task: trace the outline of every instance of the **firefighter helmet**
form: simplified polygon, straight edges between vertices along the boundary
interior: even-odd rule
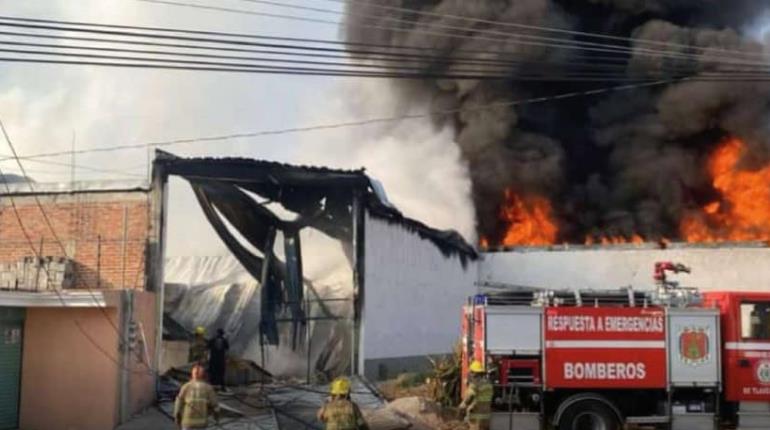
[[[200,335],[204,335],[206,331],[204,327],[202,326],[197,326],[195,330],[195,334]]]
[[[485,369],[483,363],[478,360],[474,360],[470,365],[469,370],[473,373],[484,373]]]
[[[346,378],[341,377],[336,379],[332,382],[330,388],[330,394],[344,396],[349,394],[350,390],[350,381]]]

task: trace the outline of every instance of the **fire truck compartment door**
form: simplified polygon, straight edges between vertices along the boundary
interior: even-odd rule
[[[542,308],[491,306],[487,308],[486,323],[487,330],[486,337],[487,350],[491,353],[506,354],[516,353],[521,354],[538,354],[542,347]]]
[[[736,297],[738,301],[728,316],[728,322],[724,328],[725,338],[724,348],[726,400],[737,402],[770,402],[770,301],[766,298],[752,298]]]
[[[719,386],[721,382],[720,361],[720,349],[719,314],[717,309],[668,309],[668,347],[669,381],[672,386]]]

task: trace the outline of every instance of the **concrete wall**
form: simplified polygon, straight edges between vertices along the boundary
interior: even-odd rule
[[[499,282],[556,289],[573,288],[616,288],[630,285],[637,289],[647,289],[653,286],[653,266],[656,261],[670,261],[683,263],[691,267],[693,273],[678,275],[682,285],[697,287],[706,290],[770,290],[770,248],[760,247],[718,247],[712,248],[683,247],[676,249],[620,249],[538,250],[486,253],[478,268],[480,281]]]
[[[387,369],[389,365],[405,365],[411,362],[425,362],[424,356],[450,353],[459,337],[461,307],[469,295],[475,292],[476,268],[472,261],[464,269],[458,257],[445,257],[435,245],[398,225],[367,216],[365,223],[365,291],[363,319],[363,354],[365,374],[370,377],[392,376],[393,372],[403,369]],[[422,358],[422,360],[386,360],[393,358]],[[382,375],[383,370],[390,374]]]
[[[108,324],[102,311],[96,308],[28,308],[25,325],[22,376],[20,427],[25,430],[104,430],[113,428],[117,419],[118,369],[117,360],[118,337],[115,330]],[[117,326],[119,321],[116,308],[111,306],[104,311]],[[86,335],[94,340],[95,345],[88,340]]]
[[[75,262],[72,281],[75,287],[143,288],[145,267],[144,256],[150,230],[149,191],[111,191],[41,194],[37,196],[56,234],[53,235],[34,197],[29,195],[15,195],[13,199],[26,230],[38,253],[44,256],[63,257],[61,242],[68,257]],[[3,195],[0,199],[0,263],[16,265],[22,258],[35,256],[21,228],[9,198]]]

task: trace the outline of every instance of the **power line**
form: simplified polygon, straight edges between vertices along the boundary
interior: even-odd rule
[[[35,48],[48,48],[66,50],[78,50],[104,52],[114,52],[130,54],[144,54],[177,57],[232,60],[253,62],[297,64],[303,64],[324,67],[332,67],[367,68],[390,71],[403,72],[424,72],[426,67],[416,66],[411,62],[404,60],[386,59],[385,62],[402,62],[406,65],[375,64],[352,62],[337,62],[315,61],[287,58],[237,56],[170,51],[118,48],[98,46],[37,43],[0,40],[0,45],[20,46]],[[561,78],[574,76],[569,73],[581,73],[577,77],[594,74],[598,76],[615,76],[629,78],[625,72],[626,68],[620,65],[614,66],[586,63],[569,64],[573,70],[561,70],[548,68],[557,65],[547,62],[521,62],[522,66],[529,64],[527,68],[530,73],[543,73],[550,72]],[[526,79],[530,75],[514,74],[508,74],[515,61],[501,64],[490,64],[478,63],[479,68],[454,67],[455,63],[451,64],[451,71],[455,73],[478,73],[484,75],[492,72],[503,73],[513,79]],[[0,49],[0,52],[10,52],[28,54],[69,56],[93,58],[85,55],[70,52],[62,53],[53,53],[49,51],[37,51]],[[175,59],[169,60],[141,57],[109,56],[111,57],[96,57],[112,59],[163,62],[179,62]],[[240,63],[234,64],[210,62],[194,62],[193,64],[225,65],[229,67],[244,67],[253,65]],[[721,73],[731,72],[736,73],[766,71],[770,69],[758,70],[760,69],[745,69],[720,70]],[[303,53],[294,56],[302,59],[308,54]],[[598,75],[599,72],[607,72],[607,74]],[[461,61],[458,66],[466,66]],[[676,70],[681,74],[685,70]],[[609,74],[614,70],[614,75]]]
[[[411,79],[463,79],[482,80],[558,81],[582,82],[603,81],[611,80],[618,81],[649,81],[660,77],[634,77],[619,73],[607,74],[583,72],[583,74],[571,75],[567,73],[557,72],[551,76],[543,75],[511,75],[500,71],[468,70],[460,70],[456,73],[423,71],[419,68],[406,69],[405,67],[371,71],[352,70],[348,64],[337,64],[345,68],[302,67],[207,61],[170,59],[147,57],[108,55],[0,48],[0,52],[31,55],[85,58],[90,60],[64,61],[33,58],[3,57],[0,61],[11,62],[24,62],[62,64],[70,64],[169,69],[196,71],[209,71],[272,74],[282,74],[384,78]],[[763,80],[768,76],[750,74],[741,76],[704,72],[695,79],[726,80],[746,79]],[[680,76],[667,76],[674,80]],[[753,73],[749,69],[745,73]]]
[[[316,51],[371,55],[394,57],[409,55],[413,58],[419,58],[425,55],[405,54],[401,52],[376,52],[318,46],[309,46],[305,44],[333,44],[346,46],[366,46],[370,48],[383,49],[382,45],[374,45],[302,38],[291,38],[257,35],[249,35],[229,33],[206,32],[191,30],[111,25],[103,24],[75,23],[62,21],[44,20],[0,16],[0,26],[18,27],[28,29],[91,33],[112,36],[174,40],[222,45],[250,46],[305,51]],[[214,33],[222,37],[273,40],[290,40],[304,45],[293,45],[225,39],[199,37],[196,35]],[[168,46],[186,48],[226,50],[220,47],[197,47],[188,45],[166,44],[143,41],[142,42],[111,39],[110,43],[125,43],[142,44],[150,46]],[[431,48],[391,48],[389,50],[427,52],[438,51]],[[8,32],[1,33],[26,37],[43,37],[56,38],[51,36],[24,33]],[[70,36],[58,36],[62,39],[88,41],[105,41],[101,39],[87,38],[78,38]],[[498,55],[506,53],[497,51],[480,51],[466,51],[476,55],[483,53]],[[165,33],[166,34],[139,33],[124,30],[146,30]],[[496,62],[501,60],[486,60],[474,58],[468,58],[464,60]],[[196,37],[173,35],[167,33],[195,34]],[[93,28],[71,27],[74,25],[91,27]],[[461,61],[463,59],[450,58],[451,61]],[[5,21],[19,21],[23,24]],[[112,30],[117,27],[122,30]],[[106,28],[111,30],[96,30]],[[227,50],[236,50],[228,47]]]
[[[133,58],[82,54],[69,54],[34,51],[23,51],[27,55],[46,55],[96,58],[96,60],[53,60],[37,58],[0,57],[0,62],[116,67],[121,68],[175,70],[182,71],[223,72],[254,74],[269,74],[311,76],[324,76],[374,78],[411,79],[419,80],[430,79],[485,80],[508,80],[528,82],[617,82],[647,82],[662,78],[676,80],[684,77],[678,75],[639,77],[623,75],[558,75],[552,76],[534,75],[474,74],[446,74],[426,72],[378,71],[358,71],[354,70],[250,65],[213,64],[210,62],[152,59],[140,59],[147,62],[127,62]],[[725,82],[767,82],[770,78],[770,74],[761,71],[755,72],[747,70],[744,75],[740,72],[720,73],[702,73],[692,78],[693,81]],[[0,52],[5,51],[22,52],[18,50],[0,49]],[[195,64],[212,64],[199,66]]]
[[[625,69],[625,65],[617,64],[607,64],[595,59],[591,62],[575,62],[512,60],[475,59],[468,57],[444,57],[421,54],[412,54],[397,52],[383,52],[358,49],[354,50],[339,48],[321,48],[304,45],[266,44],[254,44],[258,46],[267,46],[276,49],[252,49],[225,47],[219,46],[215,47],[196,45],[152,42],[122,39],[111,39],[13,32],[0,31],[0,36],[14,36],[28,38],[37,38],[80,41],[110,44],[120,44],[175,48],[210,51],[238,52],[284,56],[294,56],[320,58],[349,59],[363,59],[397,63],[408,61],[412,62],[429,60],[447,64],[474,65],[521,66],[542,64],[547,65],[566,65],[579,67]]]
[[[11,41],[6,41],[0,40],[0,45],[26,46],[30,47],[96,51],[173,56],[235,60],[303,64],[324,65],[333,66],[348,65],[352,67],[383,68],[396,68],[391,66],[382,66],[380,65],[344,62],[328,62],[306,61],[281,58],[267,57],[257,57],[222,55],[195,53],[176,51],[167,51],[151,50],[85,46],[58,44],[49,44]],[[494,68],[509,68],[511,63],[489,63],[479,62],[474,64]],[[306,53],[298,54],[288,53],[277,51],[268,51],[267,54],[288,55],[303,57],[311,55]],[[379,61],[390,62],[404,62],[403,59],[385,59]],[[339,59],[346,59],[349,57],[343,56],[328,55],[327,57]],[[460,65],[466,65],[461,62]]]
[[[261,74],[272,74],[310,76],[326,76],[378,78],[419,79],[475,79],[508,80],[511,76],[503,75],[464,74],[458,75],[431,73],[371,72],[360,72],[348,70],[311,68],[258,66],[250,65],[234,66],[227,64],[193,66],[188,64],[201,64],[206,62],[195,62],[167,61],[155,59],[142,59],[143,63],[125,62],[131,58],[124,58],[104,56],[91,56],[83,53],[82,57],[98,58],[92,61],[80,60],[52,60],[37,58],[0,57],[0,62],[96,66],[116,67],[142,69],[158,69],[188,71],[223,72]],[[40,55],[50,55],[78,57],[78,55],[55,53],[48,53],[36,52]],[[553,79],[536,77],[529,80],[537,80],[548,81]],[[638,81],[646,79],[627,78],[626,81]],[[37,54],[30,51],[25,54]],[[183,63],[179,65],[173,63]]]
[[[277,59],[262,57],[248,59],[254,61],[271,61],[275,62],[312,64],[326,66],[347,67],[342,69],[327,69],[300,67],[276,66],[266,66],[240,63],[218,62],[213,61],[169,60],[150,57],[146,57],[66,53],[47,51],[35,51],[12,49],[0,49],[3,52],[34,55],[78,57],[101,60],[136,61],[154,63],[173,63],[175,67],[163,66],[163,68],[180,68],[178,64],[197,66],[202,66],[191,70],[246,72],[247,69],[257,73],[275,73],[308,74],[331,76],[344,76],[423,79],[429,78],[474,79],[503,79],[510,78],[509,73],[493,74],[488,71],[479,69],[469,70],[464,69],[453,72],[438,72],[424,71],[419,67],[400,66],[388,67],[392,72],[370,71],[362,72],[348,69],[358,67],[373,67],[368,65],[287,59]],[[138,53],[140,50],[129,50],[121,48],[93,47],[78,47],[70,45],[56,46],[57,49],[87,49]],[[558,73],[553,80],[562,80],[585,81],[590,79],[585,76],[572,76]],[[518,74],[515,78],[521,80],[547,80],[547,77],[535,76],[529,76]],[[152,51],[146,51],[153,54],[178,55],[193,55],[188,53],[183,53]],[[639,78],[618,75],[617,80],[634,81],[645,80]],[[52,46],[48,44],[32,44],[25,42],[8,42],[9,44],[41,46]],[[94,63],[90,65],[103,65],[116,66],[111,63]],[[136,67],[151,67],[143,63],[139,65],[132,64]],[[79,31],[91,31],[93,30],[77,29]],[[211,54],[197,54],[212,57]],[[12,59],[4,59],[4,61],[15,61]],[[389,66],[378,66],[383,69]],[[214,58],[222,58],[225,56],[217,56]]]
[[[507,102],[500,102],[461,109],[436,110],[423,113],[384,117],[330,124],[267,130],[222,135],[140,143],[81,149],[74,151],[74,154],[97,153],[104,153],[124,150],[143,149],[150,147],[164,147],[173,145],[223,141],[247,138],[346,128],[407,120],[421,119],[470,111],[478,111],[503,107],[509,107],[563,100],[572,98],[624,91],[692,80],[691,78],[683,78],[675,81],[669,80],[661,80],[653,82],[641,83],[565,93],[552,96],[539,97]],[[73,151],[61,151],[35,154],[19,157],[26,160],[67,155],[71,155]]]
[[[383,57],[402,58],[407,57],[420,60],[429,59],[450,64],[460,64],[469,62],[491,64],[529,64],[533,61],[480,59],[471,57],[453,58],[409,54],[402,52],[387,52],[346,49],[312,46],[306,44],[338,44],[346,46],[367,46],[371,49],[381,49],[383,45],[342,42],[314,39],[290,38],[249,34],[228,33],[166,28],[84,23],[0,16],[0,26],[8,26],[49,30],[68,31],[93,33],[112,36],[116,35],[141,38],[157,38],[188,41],[221,45],[231,44],[264,47],[302,51],[302,55],[311,55],[305,50],[341,53],[359,56],[365,56],[384,61]],[[119,39],[82,38],[70,36],[57,36],[12,32],[0,32],[2,34],[30,37],[60,38],[70,40],[93,41],[108,43],[124,43],[196,49],[212,49],[233,51],[266,53],[265,51],[226,47],[214,47],[164,43]],[[222,37],[237,38],[302,41],[305,45],[294,45],[254,42],[239,40],[205,38],[196,36],[212,34]],[[591,67],[623,67],[619,64],[608,65],[601,63],[608,61],[615,62],[623,59],[619,57],[601,57],[584,63],[568,62],[562,64]],[[431,50],[431,48],[411,47],[389,47],[390,50]],[[498,56],[507,54],[499,51],[472,51],[472,54],[486,53]],[[137,33],[132,30],[161,32],[165,34]],[[193,34],[197,37],[169,35],[169,33]],[[542,64],[560,64],[556,61],[547,61]],[[268,53],[282,55],[274,51]],[[111,30],[96,30],[106,28]],[[676,63],[677,68],[682,66]],[[84,26],[93,28],[82,28]]]
[[[698,56],[667,51],[656,51],[643,48],[631,49],[618,45],[603,47],[589,46],[594,42],[577,42],[566,39],[557,39],[567,44],[554,44],[552,38],[540,36],[522,35],[513,35],[505,33],[508,37],[515,36],[521,39],[536,40],[545,40],[549,42],[533,42],[504,40],[496,38],[471,36],[466,34],[457,34],[384,26],[373,24],[362,25],[354,24],[347,25],[367,29],[377,29],[414,34],[420,34],[444,37],[451,39],[471,39],[477,41],[501,42],[522,45],[548,47],[595,52],[636,54],[646,56],[663,56],[673,58],[699,60]],[[166,0],[134,0],[142,2],[176,6],[241,14],[298,21],[310,22],[338,26],[340,22],[313,18],[254,11],[216,6],[210,6]],[[717,61],[722,64],[745,65],[763,65],[759,63],[728,61]],[[300,8],[304,7],[293,5],[284,5],[285,7]],[[467,32],[473,30],[461,27],[459,29]]]
[[[49,160],[31,159],[26,160],[35,163],[72,168],[99,173],[106,173],[139,178],[146,178],[146,175],[142,174],[133,173],[127,170],[97,168],[80,164],[74,164],[63,162],[58,162]],[[0,162],[10,160],[14,160],[14,157],[10,156],[11,155],[0,154]],[[60,172],[63,174],[68,172]],[[27,171],[31,171],[28,168]]]
[[[219,47],[211,47],[196,45],[161,43],[119,39],[112,39],[36,34],[0,31],[0,35],[18,36],[28,38],[39,38],[83,41],[113,44],[124,44],[146,46],[155,46],[212,51],[241,52],[286,56],[346,59],[364,59],[390,63],[403,63],[412,64],[429,60],[450,65],[472,65],[510,67],[518,66],[522,67],[545,66],[549,67],[562,66],[576,69],[597,70],[626,70],[626,65],[607,63],[611,58],[599,59],[594,59],[590,62],[560,61],[513,60],[465,59],[468,57],[452,57],[454,58],[398,53],[386,53],[362,50],[348,51],[344,49],[330,48],[323,48],[323,52],[334,52],[334,54],[315,52],[322,48],[292,45],[266,44],[256,44],[262,46],[268,46],[289,51]],[[3,42],[10,44],[24,44],[24,42]],[[682,70],[677,64],[676,72]],[[180,53],[178,55],[192,55],[188,53]],[[176,53],[169,52],[169,55],[177,55]],[[60,48],[66,45],[55,45]],[[104,48],[107,50],[116,48]]]
[[[158,38],[223,45],[232,44],[302,51],[316,51],[343,53],[350,55],[365,55],[369,58],[382,57],[424,59],[457,62],[469,61],[498,64],[512,62],[517,64],[526,63],[519,60],[506,60],[465,57],[427,56],[425,52],[444,52],[439,49],[426,47],[397,47],[386,45],[319,39],[284,37],[250,34],[217,32],[185,29],[104,24],[0,16],[0,26],[7,26],[47,30],[94,33],[112,36],[116,35],[141,38]],[[103,39],[56,35],[58,36],[13,32],[0,32],[1,35],[41,38],[52,38],[68,40],[91,41],[110,43],[131,44],[197,49],[213,49],[225,51],[260,53],[276,53],[257,50],[217,46],[216,48],[192,45],[171,44],[123,39]],[[293,45],[232,40],[232,38],[241,39],[264,40],[301,43],[299,45]],[[504,55],[509,53],[498,51],[486,51],[482,50],[466,51],[457,50],[474,55],[483,54]],[[590,59],[594,65],[598,60],[616,61],[621,58],[598,58],[594,57]],[[332,45],[343,46],[346,48],[332,48],[321,46],[307,46],[312,45]],[[183,37],[176,35],[168,36],[169,33],[188,34],[197,37]],[[150,33],[137,33],[133,31],[147,31],[163,33],[167,35],[157,35]],[[118,29],[123,31],[101,31],[96,29]],[[214,36],[229,38],[222,39],[198,36]],[[12,22],[21,22],[26,24],[16,24]],[[387,52],[379,51],[384,48]],[[92,28],[80,28],[84,26]],[[368,48],[364,50],[358,48]]]
[[[256,62],[298,64],[321,66],[328,66],[358,68],[367,68],[383,70],[409,71],[411,70],[421,72],[426,68],[404,65],[397,65],[393,66],[387,65],[365,64],[345,62],[329,62],[278,58],[260,57],[227,56],[212,54],[202,54],[149,50],[140,50],[120,48],[50,44],[5,41],[0,41],[0,45],[5,45],[72,50],[80,50],[106,52],[116,52],[132,54],[142,54],[194,58],[207,58]],[[490,70],[494,71],[507,70],[508,66],[494,65],[484,65],[490,69],[472,69],[461,68],[453,69],[457,72],[468,73],[486,73]],[[10,52],[28,54],[53,55],[68,55],[81,57],[87,57],[79,54],[65,54],[40,51],[32,51],[5,49],[0,49],[0,52]],[[244,67],[253,65],[241,63],[234,64],[196,61],[194,62],[182,62],[182,64],[228,65],[234,67]],[[140,61],[166,61],[180,62],[176,60],[165,60],[143,57],[105,57],[112,59],[128,59]]]
[[[565,43],[572,47],[598,48],[600,52],[631,52],[635,54],[644,53],[659,53],[663,51],[637,47],[630,48],[622,45],[582,41],[529,34],[505,32],[487,28],[475,28],[463,26],[451,25],[432,22],[431,28],[453,31],[471,32],[475,35],[462,35],[446,34],[447,37],[456,38],[464,38],[478,39],[475,34],[511,37],[524,40],[541,41],[556,43]],[[240,0],[246,2],[274,6],[292,9],[324,13],[345,16],[352,16],[378,20],[383,20],[400,24],[407,24],[412,26],[420,23],[416,20],[411,20],[396,18],[388,16],[359,13],[351,11],[345,12],[334,10],[289,4],[277,1],[265,0]],[[386,28],[390,30],[421,34],[433,34],[436,32],[416,29]],[[347,23],[348,26],[375,28],[383,28],[380,26],[369,24],[363,25]],[[670,55],[683,56],[687,58],[697,59],[698,57],[691,54],[683,54],[671,51]],[[415,10],[404,8],[397,8],[398,10],[409,13]],[[486,24],[501,25],[499,21],[487,21]],[[547,27],[538,27],[537,32],[548,31]],[[732,51],[722,52],[731,56],[737,53]],[[689,49],[693,49],[693,47],[686,45],[677,45]],[[162,0],[138,0],[142,1],[157,2]],[[533,30],[538,26],[528,26]],[[762,59],[768,59],[763,54]]]
[[[604,73],[600,70],[569,71],[551,70],[551,76],[543,74],[516,74],[504,73],[505,69],[492,70],[474,69],[451,69],[446,72],[435,72],[412,66],[374,66],[377,70],[360,71],[355,68],[372,66],[346,63],[321,62],[302,60],[262,58],[246,58],[247,60],[297,64],[310,64],[318,67],[302,67],[278,65],[171,59],[148,57],[109,55],[1,48],[0,52],[30,55],[68,57],[93,59],[95,61],[69,61],[47,60],[26,57],[18,58],[2,58],[0,61],[91,65],[102,66],[173,69],[177,70],[309,75],[412,79],[482,79],[536,81],[566,81],[577,82],[614,80],[619,81],[644,81],[661,78],[660,73],[650,77],[638,76],[630,76],[624,73]],[[701,80],[746,80],[763,81],[767,79],[767,74],[757,74],[768,70],[750,69],[710,71],[702,72],[695,78]],[[50,46],[55,48],[137,53],[143,51],[118,48],[64,46],[18,42],[7,42],[16,46]],[[154,51],[146,51],[155,54],[161,54],[175,56],[197,56],[192,54]],[[225,57],[203,54],[204,58],[221,58]],[[676,79],[681,76],[669,75],[668,78]]]
[[[720,48],[702,47],[677,43],[612,35],[590,32],[509,22],[469,17],[451,14],[426,11],[395,6],[383,5],[369,2],[365,3],[355,0],[324,0],[331,2],[349,5],[360,4],[381,10],[403,12],[412,15],[440,18],[448,18],[482,24],[488,24],[497,26],[542,32],[546,32],[599,39],[617,41],[627,43],[640,43],[667,48],[692,49],[705,52],[734,55],[744,55],[767,60],[767,56],[763,53],[744,52]],[[240,0],[255,3],[261,3],[261,0]]]

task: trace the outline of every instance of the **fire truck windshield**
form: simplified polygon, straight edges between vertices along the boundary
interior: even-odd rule
[[[764,302],[745,302],[741,304],[741,335],[743,339],[760,340],[770,340],[770,303]]]

